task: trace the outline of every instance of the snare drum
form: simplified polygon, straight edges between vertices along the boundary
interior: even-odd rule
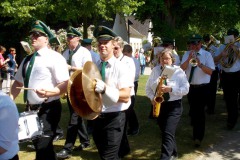
[[[43,135],[43,131],[42,130],[43,128],[40,122],[39,118],[37,114],[37,112],[31,111],[27,111],[29,112],[24,112],[20,113],[19,122],[18,120],[19,130],[18,134],[19,142],[24,142],[29,141],[35,138],[39,137]]]

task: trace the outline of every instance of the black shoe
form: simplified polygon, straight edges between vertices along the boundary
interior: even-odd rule
[[[194,147],[198,148],[199,147],[201,146],[201,141],[197,139],[195,139],[194,142]]]
[[[32,149],[35,150],[35,146],[33,145],[27,145],[27,147]]]
[[[64,159],[69,158],[71,155],[70,156],[71,152],[66,150],[67,149],[62,149],[60,152],[56,153],[57,158]]]
[[[139,131],[139,129],[135,130],[128,130],[127,133],[128,136],[133,136],[138,135]]]
[[[80,151],[91,146],[90,145],[89,143],[84,143],[82,144],[81,144],[73,150],[79,150]]]
[[[173,155],[172,155],[170,159],[171,160],[177,160],[178,157]]]
[[[228,130],[232,130],[235,126],[234,124],[228,123],[227,124],[227,128]]]
[[[64,138],[64,134],[62,132],[61,134],[57,134],[54,138],[53,140],[54,142]]]

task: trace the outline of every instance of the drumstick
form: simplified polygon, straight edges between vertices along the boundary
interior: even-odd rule
[[[36,90],[34,88],[30,88],[22,87],[16,87],[17,89],[30,90]],[[47,92],[56,93],[54,91],[44,90]]]

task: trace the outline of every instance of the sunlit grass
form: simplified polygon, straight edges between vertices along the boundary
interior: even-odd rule
[[[216,109],[216,115],[206,115],[206,133],[201,147],[197,149],[193,147],[192,136],[192,129],[190,126],[190,121],[188,115],[188,109],[189,107],[185,96],[183,99],[183,103],[184,111],[178,127],[176,135],[178,151],[179,155],[178,156],[179,160],[192,160],[203,153],[206,148],[210,147],[224,137],[226,119],[225,104],[222,97],[222,93],[218,92],[217,96]],[[129,140],[131,148],[131,153],[123,159],[127,160],[152,160],[159,159],[161,148],[161,133],[156,121],[148,118],[150,111],[150,103],[149,99],[145,96],[145,86],[148,76],[145,75],[140,77],[138,91],[137,95],[135,108],[137,115],[139,119],[140,127],[140,133],[136,136],[130,136]],[[83,151],[74,151],[71,158],[68,160],[98,160],[100,159],[93,141],[91,135],[91,147]],[[30,160],[34,159],[35,155],[34,151],[26,147],[30,142],[25,143],[21,143],[19,155],[21,160]],[[66,129],[69,118],[69,114],[67,105],[66,100],[62,100],[63,108],[61,121],[60,126],[64,129],[66,134]],[[20,112],[24,111],[25,104],[24,106],[21,93],[16,100],[17,105]],[[61,151],[63,144],[64,146],[65,139],[58,141],[54,143],[56,152]],[[79,146],[79,140],[77,139],[75,146]]]

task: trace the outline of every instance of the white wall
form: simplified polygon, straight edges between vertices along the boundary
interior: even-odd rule
[[[134,38],[130,37],[130,45],[132,46],[133,50],[133,54],[135,54],[136,49],[138,49],[142,48],[142,39],[136,38]]]

